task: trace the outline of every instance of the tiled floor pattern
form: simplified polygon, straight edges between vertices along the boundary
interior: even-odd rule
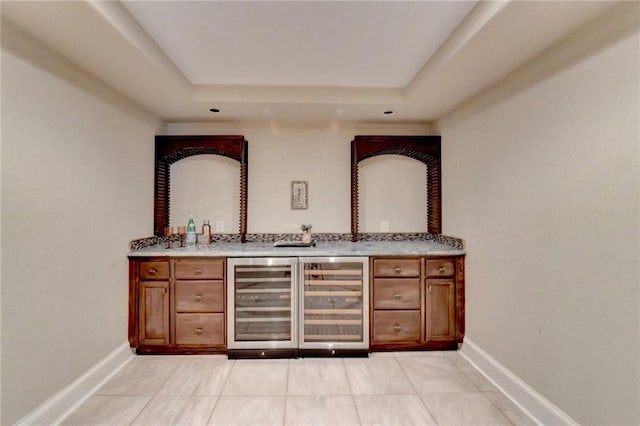
[[[370,354],[370,358],[316,358],[269,360],[229,360],[224,356],[137,356],[72,414],[63,421],[64,425],[345,425],[527,425],[535,424],[456,352],[397,352]]]

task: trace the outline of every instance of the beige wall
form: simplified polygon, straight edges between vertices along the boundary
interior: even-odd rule
[[[177,226],[185,226],[190,216],[193,216],[199,233],[204,220],[209,220],[212,231],[216,230],[216,222],[221,222],[223,233],[237,233],[239,229],[240,187],[240,163],[227,157],[216,155],[198,155],[179,160],[171,165],[170,195],[170,224],[177,233]]]
[[[350,142],[356,134],[409,134],[420,135],[431,134],[432,128],[427,125],[367,125],[313,124],[303,125],[267,123],[224,124],[202,123],[170,123],[167,127],[167,134],[242,134],[249,142],[248,211],[248,233],[273,232],[299,232],[299,224],[312,223],[314,232],[350,232]],[[398,190],[411,194],[424,193],[425,180],[424,169],[419,180],[413,179],[416,173],[414,169],[408,171],[403,162],[392,161],[388,163],[382,162],[377,165],[389,181],[396,182],[396,186],[384,189],[386,195]],[[410,223],[419,223],[419,228],[413,231],[424,231],[427,226],[413,218],[415,211],[425,211],[424,196],[407,200],[401,212],[394,203],[378,203],[380,217],[387,217],[390,222],[390,230],[408,230],[393,224]],[[290,210],[290,181],[309,181],[309,206],[307,210]]]
[[[427,217],[426,207],[427,203],[427,190],[426,167],[423,163],[410,158],[398,155],[383,155],[367,159],[359,163],[359,232],[384,232],[382,222],[387,222],[388,232],[413,232],[426,229]]]
[[[138,112],[111,91],[28,39],[10,31],[3,21],[2,76],[2,298],[2,424],[13,424],[127,340],[127,244],[130,239],[152,234],[153,176],[153,135],[161,129],[161,123]]]
[[[538,59],[466,107],[438,123],[443,138],[444,232],[465,238],[467,251],[467,337],[581,424],[639,424],[640,378],[639,314],[640,300],[640,227],[639,40],[636,18],[631,28],[623,13],[595,24]],[[557,63],[567,57],[570,63]]]

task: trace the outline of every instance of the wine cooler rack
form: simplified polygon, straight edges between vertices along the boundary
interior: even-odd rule
[[[299,347],[304,348],[353,348],[368,347],[368,271],[366,259],[352,258],[306,258],[302,260],[301,275],[301,298]]]
[[[228,305],[229,309],[228,330],[229,348],[246,349],[271,349],[295,347],[297,341],[296,330],[296,291],[297,259],[293,258],[228,259],[229,281],[231,285],[228,294]]]
[[[369,334],[368,259],[358,257],[323,257],[319,258],[228,258],[228,277],[229,289],[227,293],[229,318],[227,323],[228,349],[346,349],[369,349]]]

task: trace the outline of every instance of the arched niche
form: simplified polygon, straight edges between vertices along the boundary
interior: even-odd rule
[[[160,236],[164,234],[164,228],[170,224],[170,195],[171,165],[177,161],[197,155],[211,154],[223,156],[239,162],[240,166],[240,179],[239,226],[240,241],[246,242],[247,222],[247,192],[248,170],[248,144],[242,135],[182,135],[178,136],[155,136],[155,185],[154,208],[154,234]]]
[[[364,160],[376,156],[394,154],[408,157],[424,163],[426,170],[426,176],[427,202],[425,208],[426,218],[424,231],[435,234],[441,233],[441,165],[440,136],[355,136],[351,143],[351,227],[352,241],[357,241],[359,232],[359,163]]]

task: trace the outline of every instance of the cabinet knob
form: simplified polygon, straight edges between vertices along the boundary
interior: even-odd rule
[[[195,333],[197,335],[201,335],[203,333],[203,329],[199,327],[200,328],[196,328]]]
[[[428,293],[431,294],[432,292],[431,285],[429,285],[428,288]]]
[[[401,331],[402,327],[398,324],[394,324],[393,326],[393,330],[397,332]]]
[[[147,271],[151,274],[155,274],[159,271],[155,270],[157,269],[151,268]]]
[[[395,299],[401,299],[402,297],[403,296],[399,293],[397,292],[396,291],[393,295]]]
[[[398,266],[396,266],[393,268],[396,273],[399,273],[403,270]]]
[[[197,276],[198,275],[202,274],[203,270],[200,268],[198,268],[194,270],[194,272]]]
[[[438,272],[440,273],[444,273],[446,270],[447,269],[443,266],[441,266],[438,268]]]
[[[199,294],[198,293],[195,297],[196,302],[197,301],[201,301],[203,298],[203,296]]]

